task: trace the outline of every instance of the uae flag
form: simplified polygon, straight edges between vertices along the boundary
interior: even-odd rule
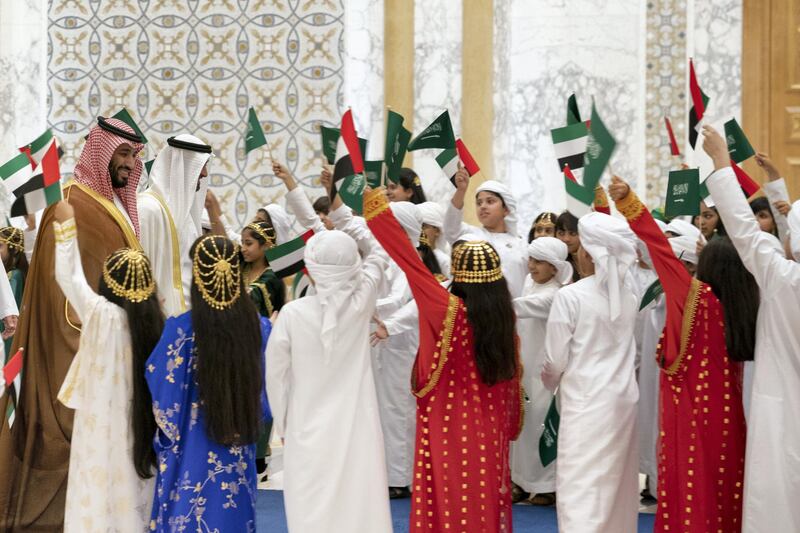
[[[15,189],[13,193],[17,197],[11,207],[11,216],[21,216],[34,213],[61,200],[62,196],[59,163],[59,152],[54,139],[51,140],[39,163],[39,169],[41,173],[32,177],[24,184]]]
[[[282,278],[294,275],[301,271],[305,268],[304,261],[304,252],[306,243],[314,234],[313,230],[309,230],[301,235],[285,243],[266,250],[265,255],[271,268],[278,278]]]
[[[9,161],[0,166],[0,177],[9,193],[16,193],[16,191],[30,181],[33,172],[32,163],[28,155],[24,153],[20,153]]]
[[[670,144],[670,150],[672,156],[679,156],[681,155],[674,133],[671,122],[668,117],[665,116],[664,118]]]
[[[586,187],[579,183],[570,169],[569,165],[565,165],[563,170],[567,201],[567,210],[578,218],[592,211],[592,206],[595,199],[595,194],[593,189]]]
[[[442,151],[435,159],[452,184],[455,186],[454,178],[458,168],[458,164],[460,161],[468,173],[470,177],[477,173],[480,169],[476,162],[461,139],[457,139],[455,148]]]
[[[292,283],[291,292],[293,300],[304,297],[307,293],[308,289],[311,285],[311,281],[305,270],[297,273],[294,278]]]
[[[347,110],[342,118],[340,136],[337,142],[336,156],[333,175],[333,185],[331,189],[331,200],[337,193],[337,182],[343,181],[342,186],[346,192],[341,199],[350,207],[358,212],[361,212],[361,201],[366,183],[366,178],[364,174],[364,165],[362,157],[362,151],[355,128],[351,110]]]
[[[20,152],[27,155],[33,171],[37,168],[50,146],[55,140],[51,130],[47,129],[46,131],[29,144],[19,148]],[[63,152],[57,147],[59,158]]]
[[[698,136],[698,130],[705,113],[709,98],[702,90],[699,85],[696,76],[692,60],[690,58],[690,78],[689,82],[690,88],[690,93],[693,104],[689,112],[689,141],[692,148],[695,149]]]
[[[551,136],[553,141],[555,153],[558,160],[559,169],[563,170],[567,165],[572,169],[582,168],[584,163],[584,157],[586,150],[589,130],[586,123],[581,122],[562,127],[551,130]]]
[[[0,398],[4,393],[8,392],[9,398],[5,415],[8,422],[9,428],[13,425],[16,407],[21,390],[22,357],[23,349],[20,349],[15,355],[10,358],[4,366],[0,382]]]

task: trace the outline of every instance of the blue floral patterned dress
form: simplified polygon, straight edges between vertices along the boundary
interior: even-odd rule
[[[214,533],[255,531],[255,502],[257,486],[255,463],[255,443],[244,446],[224,446],[213,441],[206,435],[203,411],[199,406],[198,388],[194,378],[195,358],[194,335],[191,322],[191,311],[167,320],[161,339],[146,363],[146,377],[153,399],[153,407],[158,428],[154,441],[159,466],[150,525],[150,531],[169,532],[191,532]],[[262,318],[262,366],[266,344],[271,328],[269,320]],[[265,390],[261,402],[265,421],[271,417]]]

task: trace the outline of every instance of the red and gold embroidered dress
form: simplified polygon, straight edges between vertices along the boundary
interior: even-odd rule
[[[646,243],[666,297],[667,319],[657,352],[660,369],[660,426],[658,456],[658,508],[654,531],[704,533],[728,533],[741,531],[743,477],[746,429],[742,401],[742,364],[728,358],[725,340],[724,312],[721,304],[708,285],[692,277],[673,253],[670,244],[645,207],[632,191],[616,205],[638,237]]]
[[[394,217],[383,194],[379,190],[365,194],[365,216],[371,231],[386,251],[405,273],[419,309],[420,344],[411,379],[413,392],[417,401],[417,420],[412,502],[409,532],[512,532],[511,487],[508,444],[518,436],[522,421],[521,369],[513,379],[489,386],[482,381],[475,362],[472,331],[463,301],[445,290],[423,264],[404,231]]]

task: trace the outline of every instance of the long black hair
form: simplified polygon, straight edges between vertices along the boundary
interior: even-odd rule
[[[534,240],[535,236],[535,230],[536,226],[543,222],[549,224],[555,224],[558,218],[558,214],[551,212],[545,212],[547,211],[541,213],[536,217],[531,225],[528,235],[528,242],[529,244]]]
[[[253,443],[258,439],[261,419],[261,396],[264,385],[264,370],[260,351],[262,340],[259,314],[252,300],[247,297],[243,282],[241,259],[232,241],[220,236],[200,238],[191,246],[190,255],[199,259],[195,264],[202,274],[218,262],[219,257],[213,257],[208,249],[215,249],[221,257],[228,258],[234,282],[238,284],[239,295],[230,306],[219,309],[212,307],[202,296],[194,276],[191,288],[192,324],[195,337],[196,359],[196,378],[201,406],[205,417],[206,432],[211,439],[223,445],[239,445]],[[213,240],[213,248],[199,245],[203,239]],[[202,264],[213,265],[207,268]]]
[[[418,176],[414,170],[410,168],[404,167],[400,169],[399,174],[398,184],[405,189],[410,189],[414,192],[408,201],[414,204],[420,204],[426,202],[426,197]]]
[[[421,241],[417,249],[424,264],[432,274],[443,274],[441,267],[431,247]]]
[[[130,330],[132,354],[132,376],[133,392],[131,416],[131,425],[133,432],[133,463],[138,476],[143,479],[153,477],[157,463],[153,442],[157,429],[152,407],[152,398],[145,377],[145,363],[161,337],[165,319],[155,290],[145,301],[135,303],[114,293],[101,275],[98,287],[98,293],[107,300],[122,308],[125,312]],[[129,273],[127,268],[109,269],[109,276],[123,286]],[[150,268],[148,259],[146,268]],[[113,253],[106,261],[115,255]]]
[[[745,268],[734,246],[727,236],[719,236],[708,242],[701,253],[698,262],[696,274],[699,280],[708,284],[723,306],[724,314],[726,348],[729,358],[736,361],[753,360],[756,340],[756,321],[759,305],[759,288],[754,278]]]
[[[467,318],[472,327],[476,365],[484,383],[490,386],[513,378],[517,372],[517,364],[516,317],[506,279],[502,276],[499,280],[481,283],[466,283],[454,281],[450,287],[451,293],[463,301],[467,311]],[[454,269],[476,270],[472,265],[454,265]]]

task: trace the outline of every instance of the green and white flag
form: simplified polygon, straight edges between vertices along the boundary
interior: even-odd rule
[[[364,174],[355,174],[344,178],[341,185],[339,186],[338,193],[344,203],[353,210],[356,214],[361,215],[363,212],[363,194],[367,184],[366,177]]]
[[[741,128],[735,118],[725,123],[724,128],[729,153],[732,160],[738,164],[755,155],[755,151]]]
[[[294,276],[291,289],[292,299],[295,300],[302,297],[306,295],[311,283],[310,277],[307,275],[305,269],[304,271],[299,272]]]
[[[427,128],[408,143],[408,151],[412,151],[429,148],[446,149],[456,148],[455,138],[448,110],[444,112],[433,121]]]
[[[126,108],[123,108],[111,117],[120,120],[125,123],[132,128],[137,135],[142,138],[142,144],[147,144],[148,141],[144,134],[132,117]]]
[[[387,116],[387,122],[386,137],[384,155],[387,176],[392,182],[397,182],[399,178],[399,172],[402,167],[404,158],[408,148],[412,133],[403,126],[404,119],[400,114],[390,110]]]
[[[31,179],[33,172],[32,164],[27,154],[20,153],[0,167],[0,178],[2,178],[4,185],[9,193],[14,193]]]
[[[56,143],[51,129],[48,129],[29,144],[19,148],[19,151],[27,155],[29,159],[33,170],[36,169],[47,152],[51,144]]]
[[[253,107],[250,107],[248,113],[248,128],[245,137],[245,152],[246,154],[258,148],[267,144],[267,141],[262,128],[261,124],[258,119],[255,111]]]
[[[333,128],[324,126],[320,126],[322,145],[322,151],[329,165],[330,164],[334,164],[336,159],[336,153],[337,145],[340,135],[340,130],[337,128]]]
[[[287,242],[269,249],[264,252],[270,267],[278,278],[283,278],[297,273],[301,271],[305,268],[304,259],[304,252],[306,243],[314,234],[313,229],[308,231],[297,237]]]
[[[544,426],[542,434],[539,441],[539,454],[542,465],[546,467],[556,459],[557,455],[557,447],[560,418],[556,402],[556,396],[554,395],[544,421]]]
[[[685,169],[669,171],[667,192],[665,204],[665,216],[670,219],[682,215],[695,216],[699,214],[701,201],[700,194],[699,169],[696,168],[692,169]]]
[[[570,125],[582,122],[577,102],[576,96],[574,93],[568,98],[567,111],[567,124]]]
[[[551,135],[553,142],[555,154],[559,165],[559,169],[563,171],[566,166],[574,170],[583,167],[588,137],[588,129],[586,123],[579,122],[551,130]]]
[[[383,167],[383,161],[364,161],[364,172],[366,176],[367,185],[374,189],[381,186],[381,182]]]
[[[663,292],[663,287],[661,284],[660,280],[656,279],[646,290],[641,300],[639,308],[640,311],[644,309],[651,303],[657,299]]]
[[[601,176],[607,165],[611,157],[616,146],[616,141],[605,126],[598,113],[596,107],[593,103],[588,137],[584,162],[583,185],[589,189],[593,190],[595,186],[599,183]]]

